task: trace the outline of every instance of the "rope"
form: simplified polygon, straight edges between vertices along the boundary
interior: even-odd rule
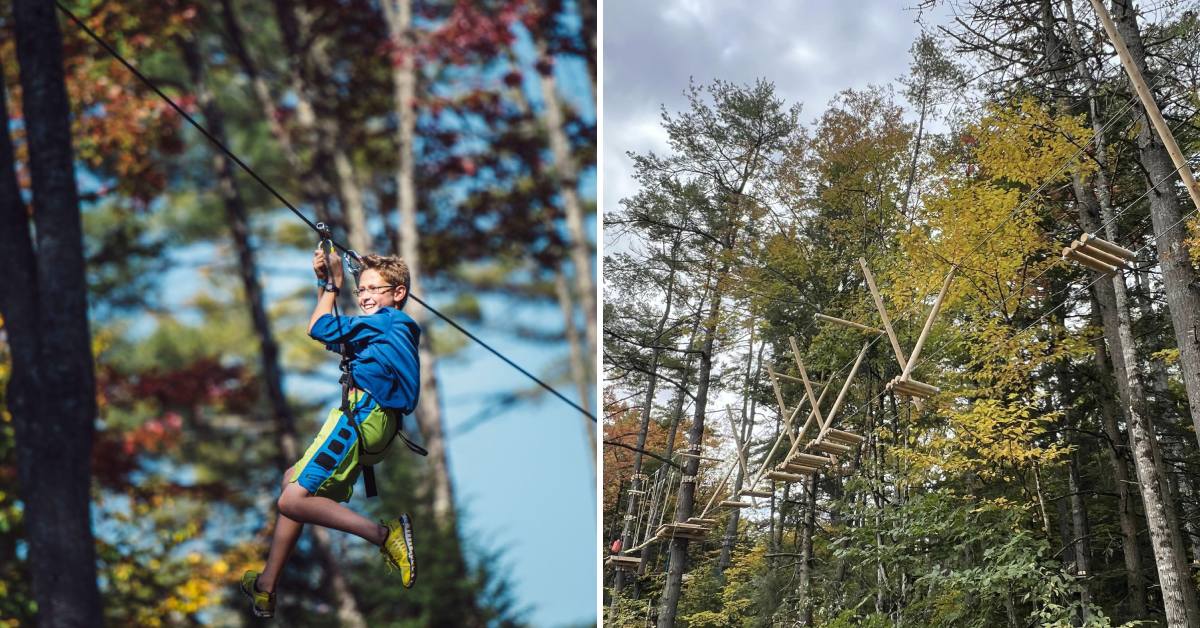
[[[301,212],[277,190],[259,175],[230,149],[222,143],[150,80],[62,4],[59,0],[55,0],[56,7],[67,16],[97,43],[155,93],[215,146],[232,160],[243,170],[314,231],[320,234],[316,224]],[[568,398],[546,383],[441,312],[434,308],[411,292],[408,296],[439,318],[450,325],[534,382],[596,423],[597,419],[594,414]],[[329,242],[343,253],[350,253],[348,249],[330,237]]]

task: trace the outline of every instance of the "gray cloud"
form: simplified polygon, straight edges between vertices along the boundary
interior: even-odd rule
[[[818,1],[770,0],[735,2],[716,0],[604,0],[603,90],[604,105],[603,136],[603,210],[614,210],[619,200],[635,192],[627,151],[665,150],[665,134],[659,129],[661,105],[673,113],[687,105],[683,93],[691,76],[700,84],[718,79],[747,84],[760,77],[770,80],[787,102],[804,104],[803,120],[815,119],[833,96],[844,89],[891,82],[908,71],[908,49],[921,30],[917,11],[905,8],[908,2],[893,0]],[[924,15],[922,21],[937,24],[942,16]]]

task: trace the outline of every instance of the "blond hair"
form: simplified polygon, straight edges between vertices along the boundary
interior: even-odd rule
[[[406,290],[405,298],[398,304],[398,308],[403,308],[408,299],[408,294],[411,289],[410,284],[411,279],[408,265],[398,256],[386,256],[374,254],[370,254],[362,257],[363,269],[373,269],[386,281],[393,286],[403,286]]]

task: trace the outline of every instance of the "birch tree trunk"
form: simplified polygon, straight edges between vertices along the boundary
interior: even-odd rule
[[[398,119],[397,134],[398,168],[396,177],[399,223],[398,231],[399,253],[410,268],[412,294],[423,295],[422,285],[423,269],[420,262],[415,183],[415,142],[416,76],[413,54],[415,41],[411,29],[411,0],[386,0],[383,4],[391,38],[400,52],[398,62],[393,64],[394,100]],[[436,370],[436,358],[430,346],[430,334],[424,333],[419,348],[421,366],[421,394],[415,414],[425,441],[432,478],[430,489],[432,495],[434,515],[441,527],[456,534],[453,492],[445,443]],[[423,328],[431,318],[422,307],[410,307],[407,311]]]
[[[564,321],[564,333],[568,345],[570,370],[575,383],[581,404],[587,403],[590,397],[591,387],[588,376],[589,370],[585,361],[585,355],[575,322],[575,308],[566,277],[561,270],[556,270],[554,276],[555,292]],[[581,423],[590,447],[588,451],[593,471],[593,478],[597,470],[596,450],[597,446],[596,432],[597,426],[587,416],[580,414]]]
[[[1179,364],[1188,398],[1191,418],[1196,437],[1200,439],[1200,322],[1200,294],[1197,290],[1197,278],[1185,240],[1187,236],[1176,190],[1180,178],[1164,145],[1155,133],[1144,109],[1139,105],[1135,108],[1138,127],[1139,159],[1148,177],[1148,196],[1158,258],[1162,271],[1168,306],[1179,351]],[[1154,84],[1154,77],[1147,67],[1145,50],[1131,0],[1112,0],[1113,20],[1134,61],[1150,86]]]
[[[567,232],[570,237],[569,248],[575,275],[576,290],[584,315],[588,354],[594,356],[597,344],[596,294],[592,262],[593,254],[584,225],[583,207],[577,191],[579,174],[564,127],[565,121],[553,74],[553,60],[543,39],[537,41],[539,57],[538,69],[543,101],[541,119],[548,136],[566,219]]]

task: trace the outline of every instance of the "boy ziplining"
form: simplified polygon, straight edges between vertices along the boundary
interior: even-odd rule
[[[379,462],[399,429],[401,418],[416,408],[420,383],[418,348],[421,330],[413,319],[401,311],[407,301],[410,279],[408,267],[398,256],[365,255],[356,296],[362,316],[334,316],[335,299],[343,284],[343,268],[337,255],[327,257],[319,246],[312,259],[320,290],[307,333],[333,350],[341,343],[348,356],[352,375],[348,398],[349,417],[339,408],[333,409],[301,460],[285,472],[278,502],[279,512],[267,560],[262,572],[247,571],[241,579],[241,590],[251,598],[254,615],[267,618],[274,615],[276,585],[283,567],[306,522],[355,534],[379,547],[388,565],[400,571],[402,585],[410,589],[416,576],[411,520],[406,513],[390,521],[373,522],[338,502],[348,502],[362,466]]]

